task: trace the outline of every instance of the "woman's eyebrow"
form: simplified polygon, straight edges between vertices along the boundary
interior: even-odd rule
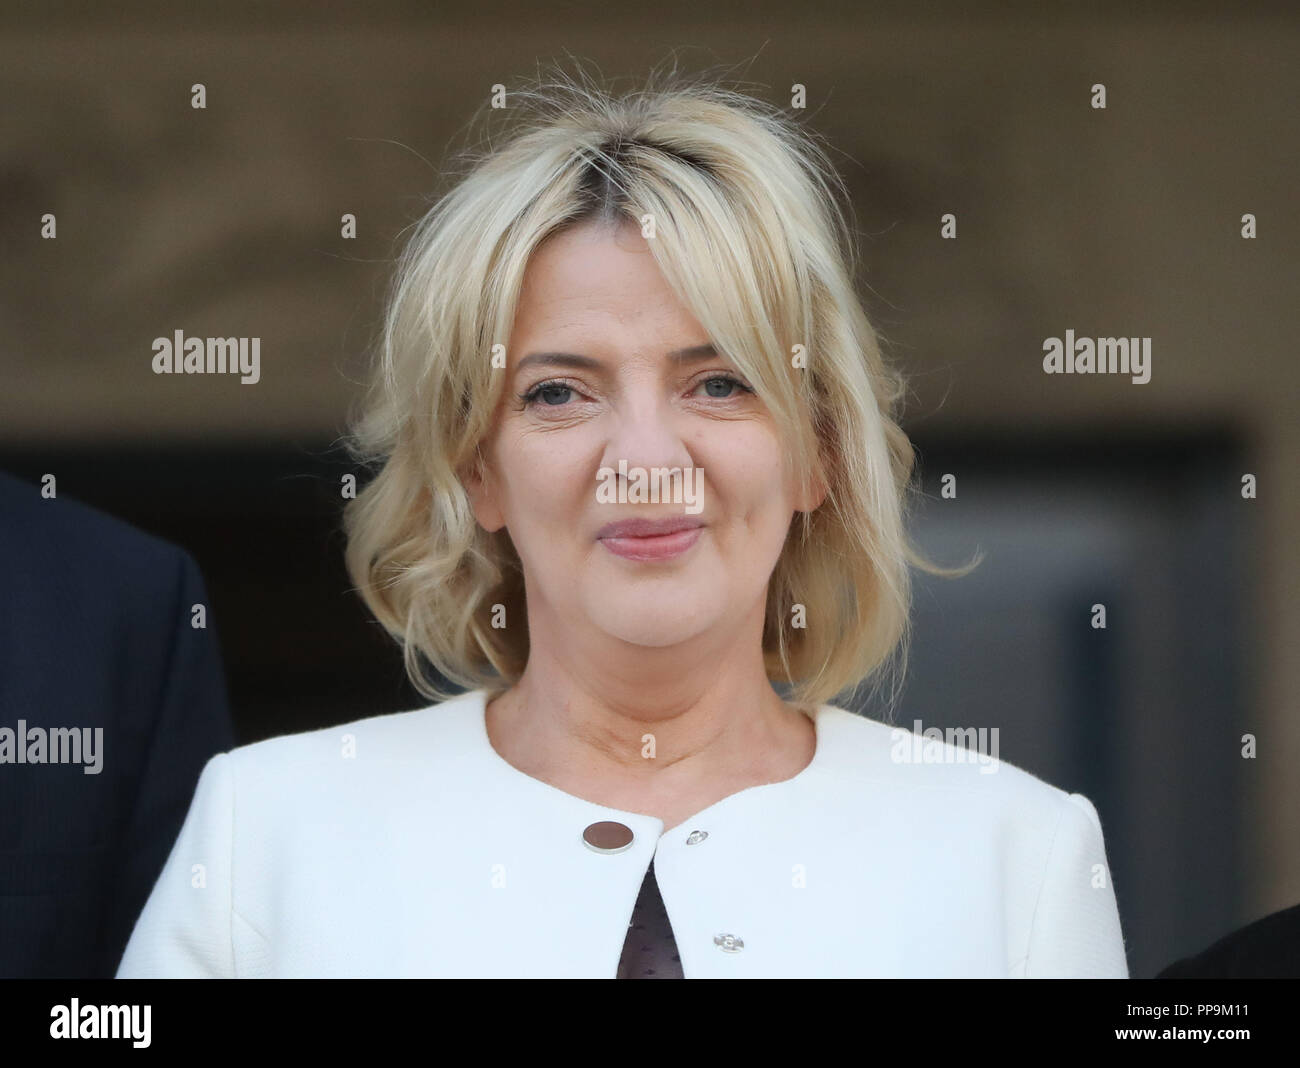
[[[516,369],[516,375],[529,366],[539,365],[594,370],[598,370],[602,366],[601,362],[593,358],[577,354],[556,351],[532,353],[522,358]],[[668,355],[669,359],[678,364],[692,363],[717,358],[718,352],[711,342],[670,351]]]

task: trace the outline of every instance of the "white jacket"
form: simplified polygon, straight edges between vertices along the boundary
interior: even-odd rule
[[[473,691],[437,706],[259,742],[211,758],[201,774],[187,819],[130,938],[117,977],[614,977],[639,889],[652,858],[686,978],[837,977],[1127,977],[1126,956],[1098,818],[1093,805],[1008,764],[979,765],[957,746],[930,746],[948,762],[909,762],[914,735],[827,704],[816,711],[816,757],[795,779],[741,790],[666,832],[660,820],[582,800],[518,771],[493,750],[485,728],[485,692]],[[630,827],[634,840],[622,853],[597,853],[584,842],[584,829],[603,820]]]

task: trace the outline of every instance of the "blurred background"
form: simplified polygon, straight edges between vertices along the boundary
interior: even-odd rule
[[[377,3],[354,8],[296,1],[176,10],[168,3],[0,5],[0,468],[33,484],[53,472],[59,491],[182,545],[204,570],[241,743],[428,703],[404,682],[398,651],[366,615],[342,568],[340,478],[352,470],[336,445],[361,381],[400,236],[440,186],[440,165],[492,88],[573,56],[626,86],[674,54],[681,70],[727,67],[757,95],[788,106],[794,84],[807,87],[806,120],[829,140],[853,199],[863,254],[863,297],[890,353],[913,377],[904,425],[919,449],[923,493],[914,534],[933,559],[956,565],[982,550],[984,564],[959,581],[918,576],[915,639],[899,723],[1000,728],[1000,756],[1098,805],[1134,977],[1145,977],[1252,919],[1300,902],[1300,594],[1296,271],[1299,19],[1283,5],[1232,9],[1171,2],[1056,12],[1037,4],[914,4],[662,3],[645,6]],[[1043,374],[1043,339],[1076,335],[1152,338],[1151,378]],[[261,337],[261,379],[152,373],[153,338],[186,336]],[[957,239],[940,237],[944,214],[956,216]],[[356,238],[340,236],[343,214],[357,216]],[[1106,629],[1091,626],[1095,603],[1107,605]],[[943,475],[956,477],[956,498],[939,496]],[[1242,498],[1245,474],[1258,478],[1258,497]],[[41,237],[45,214],[56,216],[57,239]],[[190,106],[195,83],[206,87],[206,108]]]

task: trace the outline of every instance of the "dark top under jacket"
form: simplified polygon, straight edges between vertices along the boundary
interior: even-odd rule
[[[617,974],[618,979],[680,979],[684,977],[674,936],[664,904],[658,888],[652,859],[644,879],[633,913]]]

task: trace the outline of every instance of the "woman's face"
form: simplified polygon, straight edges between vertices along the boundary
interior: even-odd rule
[[[775,426],[766,409],[724,357],[704,351],[710,337],[668,288],[636,226],[626,222],[619,230],[588,223],[553,236],[536,250],[525,274],[509,349],[506,383],[493,434],[481,447],[487,477],[466,479],[477,519],[487,531],[506,527],[524,567],[532,645],[573,651],[602,648],[599,633],[639,646],[666,649],[710,634],[709,648],[724,645],[728,633],[755,625],[760,635],[768,583],[797,508],[817,507],[823,494],[803,501],[789,482]],[[686,475],[675,482],[688,495],[641,502],[608,499],[609,490],[628,489],[637,469],[676,469]],[[698,529],[658,538],[611,537],[604,527],[631,519],[688,520]]]

